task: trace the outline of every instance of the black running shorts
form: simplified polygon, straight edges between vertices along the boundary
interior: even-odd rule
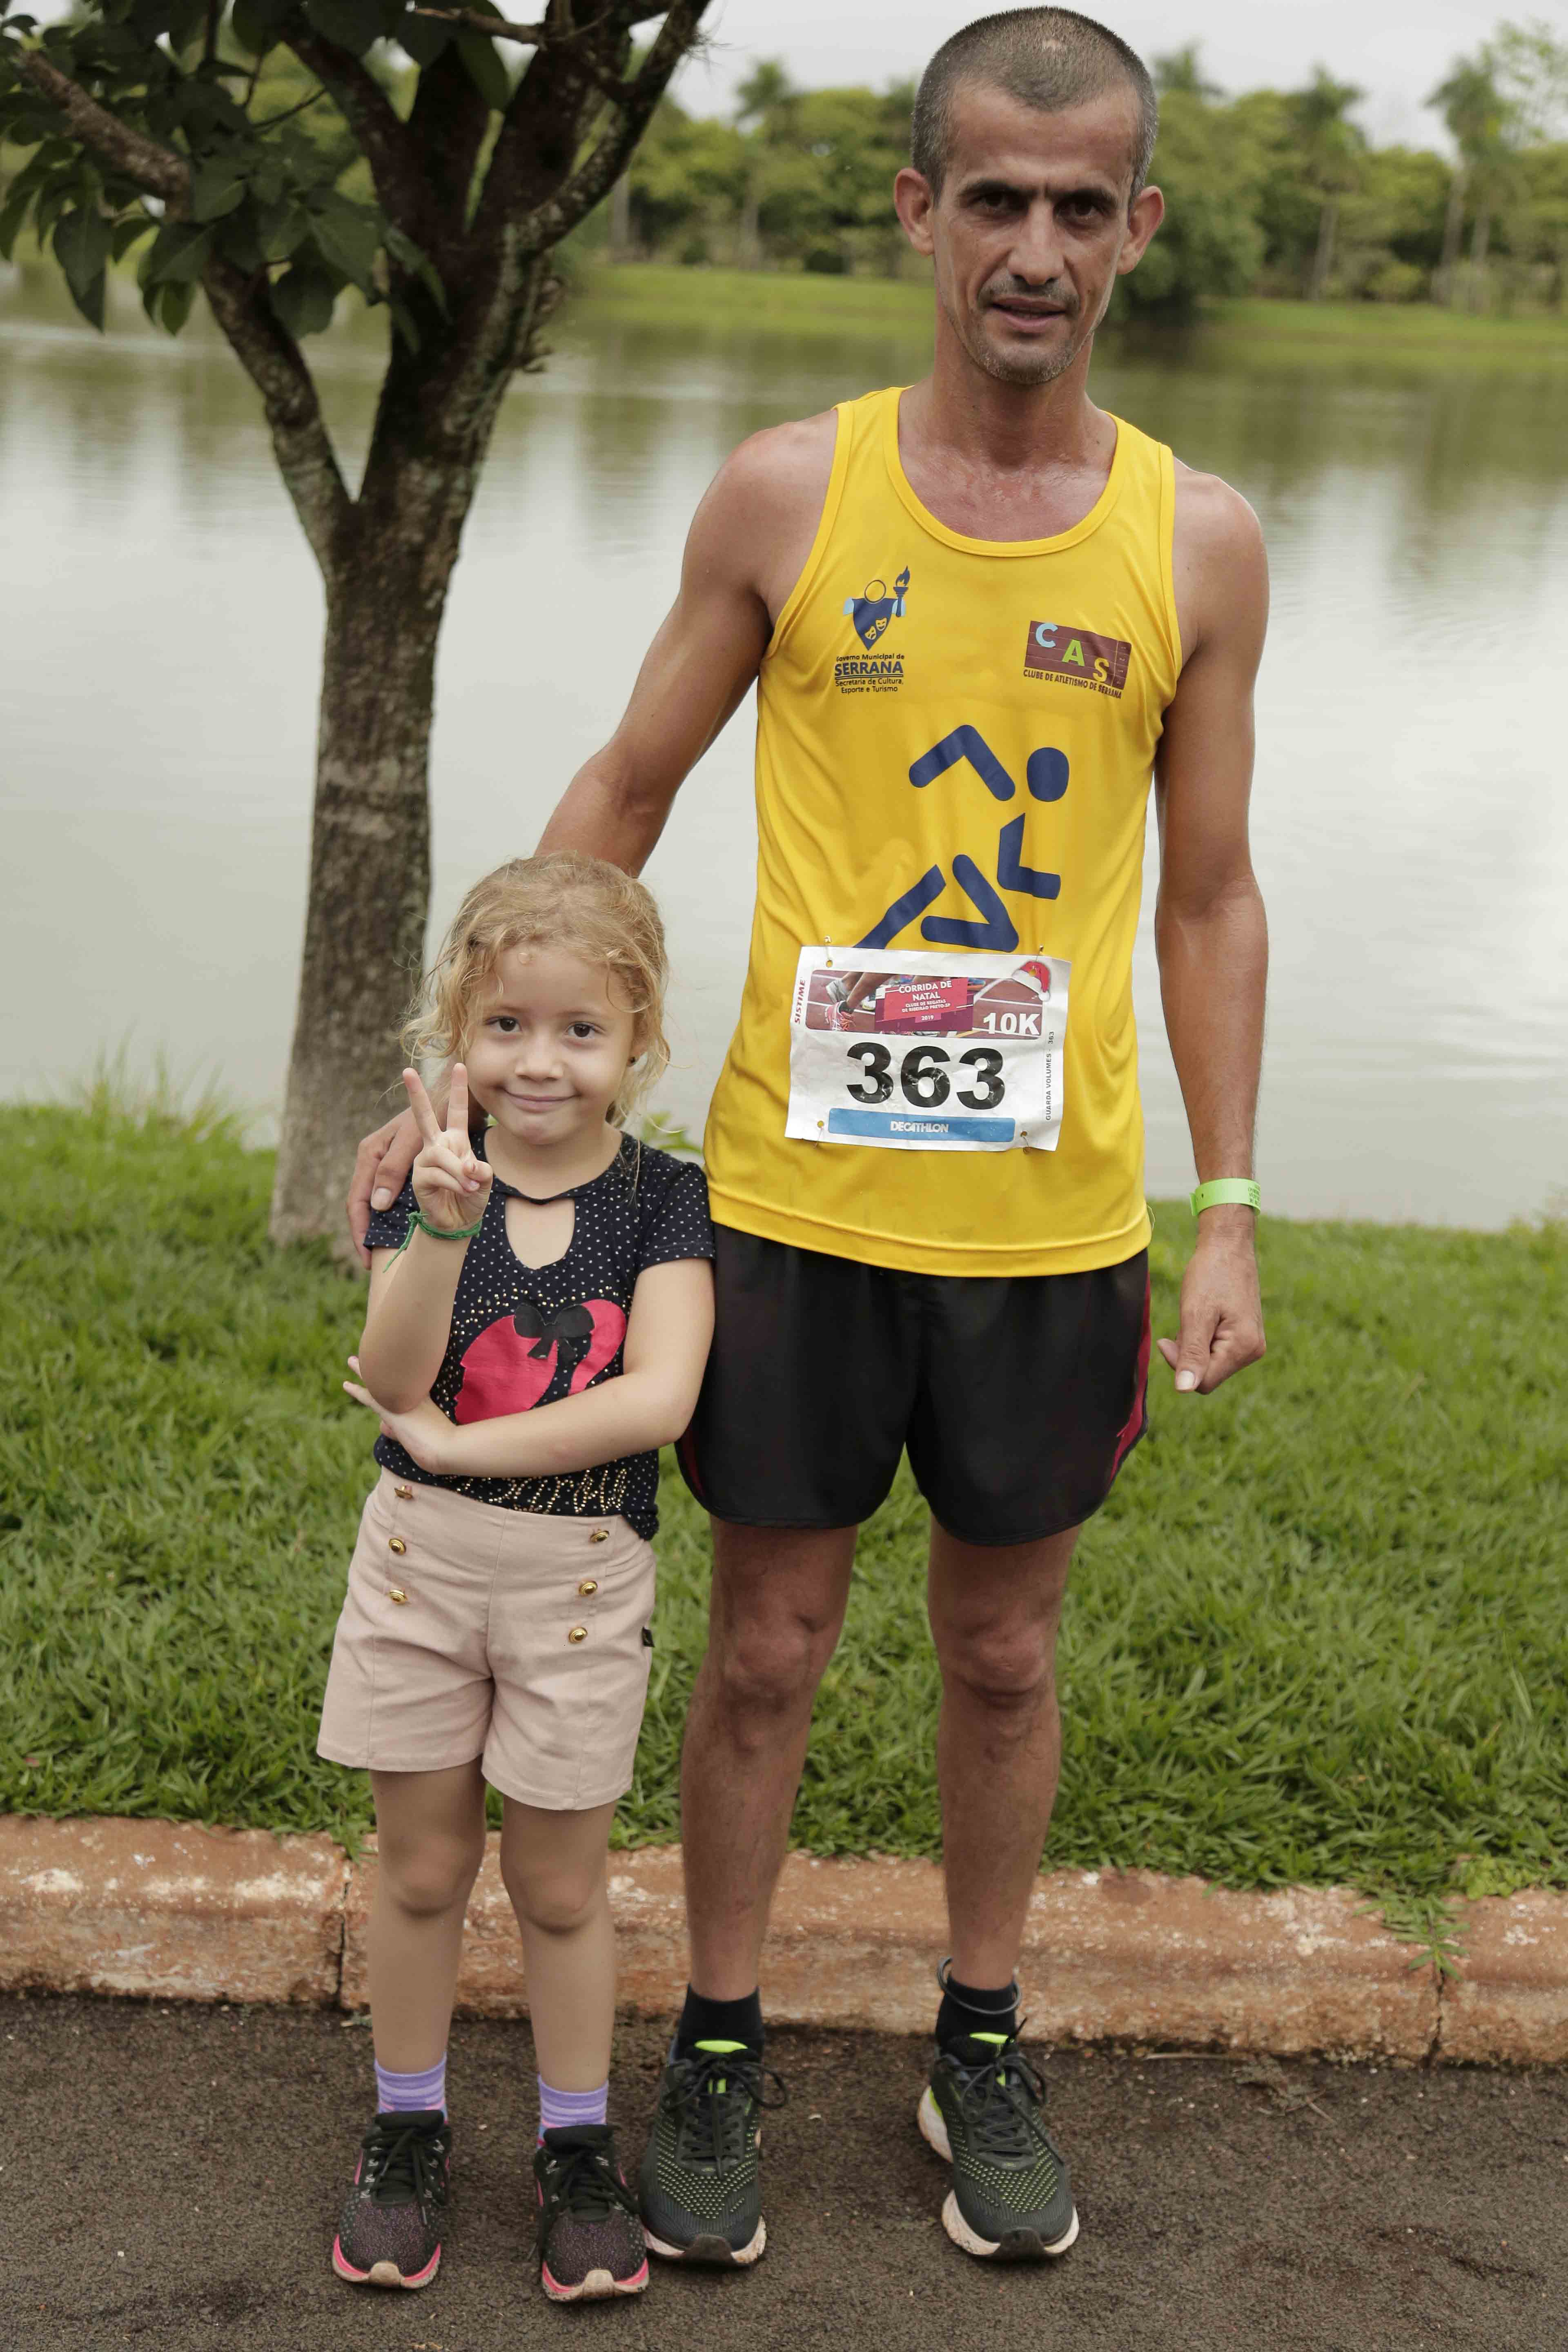
[[[1145,1393],[1150,1346],[1147,1251],[1101,1270],[1034,1276],[938,1276],[879,1268],[715,1225],[716,1331],[696,1412],[678,1452],[691,1493],[719,1519],[753,1526],[833,1528],[863,1523],[887,1497],[903,1449],[935,1519],[958,1539],[991,1546],[1031,1541],[1074,1528],[1103,1504],[1124,1457],[1146,1429]]]

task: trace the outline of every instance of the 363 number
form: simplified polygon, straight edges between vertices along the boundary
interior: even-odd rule
[[[897,1082],[906,1102],[926,1110],[945,1102],[953,1089],[949,1072],[950,1056],[936,1045],[921,1045],[904,1055],[898,1067]],[[993,1109],[1004,1100],[1003,1055],[988,1047],[974,1047],[959,1055],[956,1076],[970,1073],[971,1084],[957,1087],[956,1102],[972,1110]],[[847,1083],[847,1094],[864,1105],[884,1104],[893,1094],[892,1055],[885,1045],[866,1039],[848,1048],[849,1057],[861,1065],[861,1079]]]

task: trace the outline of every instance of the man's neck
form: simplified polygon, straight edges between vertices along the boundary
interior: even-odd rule
[[[1092,509],[1105,486],[1117,446],[1115,422],[1088,399],[1089,344],[1052,383],[1028,385],[999,381],[976,367],[940,320],[933,373],[901,396],[899,423],[900,459],[914,493],[940,522],[967,537],[1001,541],[1052,537],[1073,527]]]
[[[911,447],[969,467],[1003,476],[1090,467],[1108,458],[1115,440],[1107,418],[1089,400],[1087,385],[1093,340],[1089,340],[1060,376],[1043,383],[1024,384],[994,378],[974,363],[939,310],[932,373],[904,397],[901,422]]]

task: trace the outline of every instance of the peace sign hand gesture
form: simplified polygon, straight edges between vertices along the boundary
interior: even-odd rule
[[[489,1199],[493,1171],[473,1150],[468,1133],[468,1094],[465,1065],[458,1063],[452,1068],[446,1126],[443,1130],[417,1071],[405,1067],[402,1076],[423,1141],[410,1174],[419,1210],[431,1223],[451,1232],[479,1223]]]

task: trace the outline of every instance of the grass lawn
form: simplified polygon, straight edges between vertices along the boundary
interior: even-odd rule
[[[1185,348],[1211,345],[1229,361],[1255,354],[1262,364],[1386,361],[1400,367],[1568,365],[1568,319],[1541,313],[1510,318],[1469,316],[1428,304],[1320,303],[1283,299],[1246,299],[1213,304],[1192,324],[1175,330],[1145,323],[1107,331],[1113,348],[1120,334],[1140,350],[1156,350],[1173,336]],[[749,333],[900,335],[929,343],[932,298],[928,282],[599,262],[582,265],[571,303],[597,317]]]
[[[1568,1881],[1568,1516],[1561,1348],[1568,1295],[1568,1235],[1560,1226],[1500,1234],[1264,1222],[1263,1259],[1273,1354],[1216,1399],[1180,1402],[1157,1376],[1153,1432],[1082,1544],[1064,1636],[1065,1774],[1049,1860],[1199,1871],[1237,1886],[1341,1880],[1389,1898],[1395,1916],[1435,1922],[1444,1894]],[[7,1187],[0,1494],[0,1808],[56,1813],[110,1811],[357,1833],[369,1819],[364,1779],[315,1759],[316,1714],[356,1515],[371,1475],[368,1423],[339,1400],[336,1382],[359,1326],[361,1290],[316,1248],[279,1256],[264,1237],[272,1163],[218,1121],[12,1107],[0,1112]],[[811,1851],[932,1854],[940,1843],[930,1740],[938,1687],[921,1614],[922,1508],[906,1478],[867,1533],[846,1637],[823,1688],[795,1834]],[[706,1527],[672,1475],[665,1482],[658,1655],[637,1786],[621,1817],[628,1843],[677,1835],[676,1759],[686,1696],[704,1640]],[[1154,1254],[1158,1324],[1170,1330],[1186,1212],[1162,1208]]]

